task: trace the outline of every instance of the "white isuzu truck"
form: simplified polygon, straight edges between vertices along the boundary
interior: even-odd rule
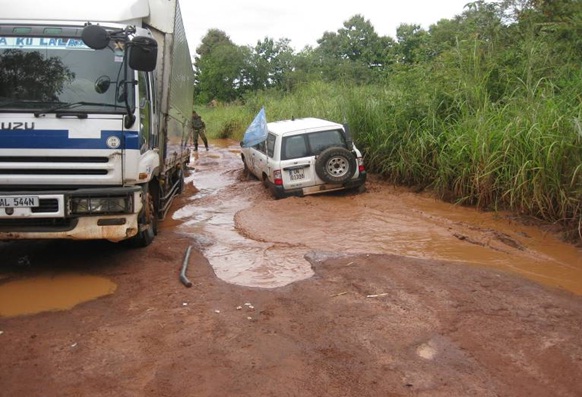
[[[186,146],[193,101],[193,70],[178,0],[101,0],[96,3],[70,0],[39,1],[35,0],[0,0],[0,171],[0,240],[31,239],[103,239],[113,241],[129,240],[139,246],[149,245],[157,232],[157,222],[164,218],[173,199],[184,188],[184,171],[190,155]]]

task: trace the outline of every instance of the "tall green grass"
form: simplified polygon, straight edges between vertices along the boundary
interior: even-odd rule
[[[195,106],[195,109],[205,122],[206,126],[206,135],[210,138],[226,139],[227,138],[235,138],[241,136],[241,131],[245,131],[246,127],[250,123],[249,118],[252,122],[252,110],[246,107],[239,105],[229,105],[217,104],[212,106]]]
[[[304,117],[319,117],[349,124],[356,143],[363,152],[367,169],[396,184],[432,189],[444,199],[465,205],[477,206],[484,209],[503,209],[561,224],[575,234],[580,234],[582,222],[582,112],[578,88],[582,88],[582,74],[567,91],[556,92],[551,85],[540,87],[530,96],[517,91],[499,103],[488,101],[479,87],[473,93],[470,85],[459,85],[444,95],[442,88],[437,86],[418,69],[400,75],[400,80],[373,86],[347,86],[317,82],[305,85],[289,96],[274,91],[258,93],[246,99],[245,105],[216,107],[199,111],[206,120],[209,133],[212,137],[242,138],[243,133],[261,107],[265,107],[268,121]],[[447,111],[443,113],[443,98],[447,98]]]
[[[244,105],[240,104],[220,104],[213,106],[198,106],[197,110],[206,123],[208,136],[215,138],[228,138],[240,140],[247,128],[261,108],[264,107],[268,121],[308,117],[318,117],[343,122],[347,117],[345,109],[347,102],[345,95],[350,89],[339,86],[317,82],[303,86],[293,95],[285,95],[278,91],[258,92],[246,98]]]
[[[359,130],[357,142],[365,152],[368,168],[399,184],[430,187],[447,200],[488,209],[506,209],[573,228],[573,232],[580,233],[582,188],[582,136],[580,106],[570,106],[563,98],[538,96],[535,100],[525,100],[521,97],[509,98],[503,106],[488,106],[468,111],[462,102],[459,111],[462,116],[455,119],[441,119],[430,104],[410,100],[403,96],[394,96],[385,90],[375,89],[376,95],[363,95],[350,106],[353,110],[352,124]]]

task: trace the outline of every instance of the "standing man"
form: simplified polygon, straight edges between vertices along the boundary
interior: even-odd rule
[[[200,115],[198,115],[196,111],[192,110],[192,120],[191,120],[193,135],[193,139],[194,151],[198,151],[198,138],[201,137],[207,151],[209,147],[207,138],[205,134],[205,124]]]

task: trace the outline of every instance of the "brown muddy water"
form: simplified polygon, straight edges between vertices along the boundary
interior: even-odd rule
[[[238,143],[226,140],[214,140],[209,151],[201,151],[191,158],[192,171],[187,180],[197,191],[162,224],[162,233],[170,229],[191,237],[194,247],[201,250],[220,279],[238,285],[265,288],[275,288],[314,276],[308,258],[336,257],[348,254],[388,254],[421,258],[438,261],[456,261],[471,266],[484,266],[515,273],[541,283],[582,294],[582,250],[561,241],[554,235],[538,227],[522,225],[506,213],[483,212],[446,203],[385,184],[371,177],[363,194],[336,193],[298,198],[272,199],[258,180],[242,178],[242,164]],[[116,285],[110,280],[96,276],[56,272],[49,276],[37,274],[15,280],[0,280],[0,316],[11,316],[72,308],[79,303],[114,293]]]
[[[6,282],[0,286],[0,317],[8,317],[50,311],[70,309],[80,303],[114,293],[117,285],[105,278],[96,276],[79,274],[60,274],[51,276],[38,276]]]
[[[218,277],[230,283],[254,287],[274,288],[313,276],[307,255],[334,256],[357,253],[401,255],[439,261],[443,260],[465,263],[469,266],[485,266],[516,273],[541,283],[582,294],[582,250],[559,240],[557,236],[538,227],[524,225],[514,220],[508,213],[484,212],[447,203],[385,184],[372,177],[367,185],[367,192],[361,194],[339,193],[273,200],[258,180],[241,180],[242,165],[238,144],[222,140],[209,152],[201,152],[191,161],[195,170],[188,180],[200,191],[188,199],[189,203],[174,213],[173,218],[182,222],[178,230],[190,235],[209,261]]]

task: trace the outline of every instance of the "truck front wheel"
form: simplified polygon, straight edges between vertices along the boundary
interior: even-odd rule
[[[152,243],[157,233],[158,221],[157,212],[155,206],[155,201],[152,195],[146,187],[144,192],[145,198],[144,206],[139,218],[139,229],[138,234],[131,239],[132,245],[136,247],[146,247]]]

